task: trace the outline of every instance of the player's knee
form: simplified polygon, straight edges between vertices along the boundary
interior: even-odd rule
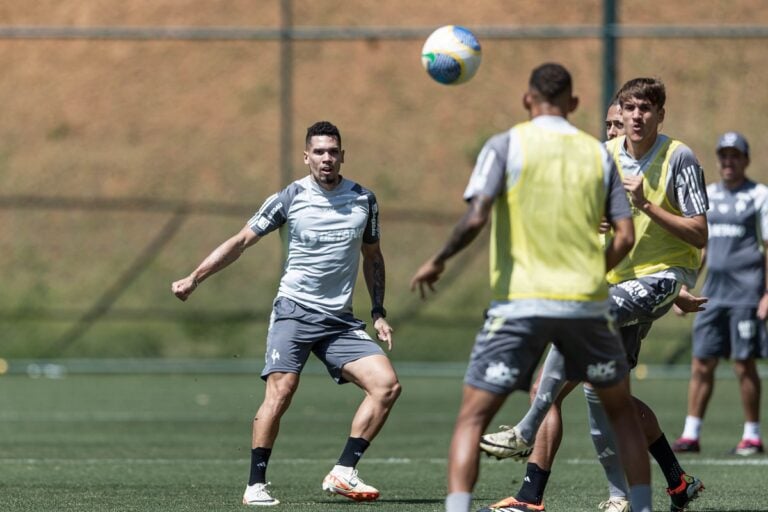
[[[374,392],[379,401],[385,404],[390,405],[394,403],[400,395],[402,391],[401,385],[397,379],[393,379],[379,385]]]

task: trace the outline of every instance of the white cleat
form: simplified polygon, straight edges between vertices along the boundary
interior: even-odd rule
[[[533,449],[533,444],[530,445],[523,440],[517,428],[502,425],[499,432],[483,435],[479,443],[480,449],[490,456],[494,456],[498,459],[512,458],[519,461],[524,461],[529,457]]]
[[[606,501],[602,502],[598,505],[598,509],[608,512],[630,512],[630,506],[629,502],[626,498],[618,497],[611,497]]]
[[[242,504],[250,506],[274,506],[279,504],[280,502],[272,497],[267,490],[268,483],[258,483],[256,484],[247,486],[243,497]]]
[[[377,489],[364,483],[358,476],[357,470],[353,468],[349,468],[337,465],[327,474],[322,483],[322,489],[329,494],[337,494],[358,502],[367,501],[373,501],[379,498],[380,494]]]

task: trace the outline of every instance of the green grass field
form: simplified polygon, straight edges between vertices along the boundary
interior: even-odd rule
[[[257,377],[240,375],[104,375],[52,379],[11,376],[0,377],[0,511],[209,511],[244,510],[239,503],[247,477],[251,417],[263,394],[263,385]],[[322,494],[319,484],[342,448],[351,415],[360,398],[356,387],[338,387],[323,375],[307,374],[283,423],[268,473],[276,497],[283,502],[277,510],[346,511],[354,508],[374,511],[442,511],[448,441],[457,407],[461,383],[459,377],[402,377],[404,393],[388,423],[358,466],[362,477],[383,491],[377,503],[357,504]],[[683,467],[703,480],[708,488],[692,511],[749,511],[768,510],[762,499],[767,458],[743,459],[723,455],[737,442],[741,432],[741,415],[734,379],[719,381],[704,430],[703,453],[682,458]],[[566,436],[548,488],[547,511],[594,511],[605,495],[605,485],[594,457],[587,431],[583,398],[576,394],[566,403]],[[653,405],[669,438],[675,438],[683,424],[686,380],[645,380],[634,383],[636,394]],[[512,493],[518,488],[523,468],[519,463],[483,459],[475,504],[481,506]],[[493,424],[516,420],[524,409],[525,396],[516,394]],[[662,475],[654,468],[654,510],[668,510]]]

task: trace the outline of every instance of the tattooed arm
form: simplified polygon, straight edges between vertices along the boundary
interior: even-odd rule
[[[433,284],[438,280],[445,267],[445,262],[451,257],[469,245],[482,230],[489,218],[495,198],[490,196],[479,195],[473,197],[465,214],[455,226],[451,235],[441,250],[421,266],[411,280],[411,290],[414,291],[418,287],[422,298],[426,297],[425,285],[434,292]]]
[[[380,243],[377,241],[373,243],[362,243],[363,271],[364,278],[371,298],[372,310],[372,317],[379,340],[387,343],[390,351],[392,347],[392,329],[385,318],[384,307],[385,285],[385,265],[383,255],[380,247]]]

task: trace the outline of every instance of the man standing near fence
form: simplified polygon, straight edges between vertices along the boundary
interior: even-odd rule
[[[339,174],[344,157],[339,130],[330,122],[321,121],[307,128],[304,158],[310,174],[269,197],[241,231],[220,245],[188,276],[171,284],[173,293],[185,301],[202,281],[231,264],[248,248],[270,232],[280,228],[287,243],[287,258],[270,320],[262,379],[266,381],[265,396],[253,422],[250,478],[243,497],[245,505],[270,506],[279,504],[267,488],[266,469],[282,418],[298,386],[300,374],[311,352],[324,362],[330,374],[337,383],[353,382],[366,393],[352,421],[351,431],[338,462],[322,481],[322,490],[358,501],[370,501],[380,497],[377,489],[364,483],[357,473],[356,465],[383,425],[400,392],[400,384],[391,363],[382,350],[365,332],[365,324],[352,315],[352,296],[362,253],[364,278],[372,301],[371,314],[378,339],[392,347],[392,332],[384,310],[385,270],[380,244],[377,201],[373,193]]]
[[[768,337],[765,332],[768,315],[768,276],[766,272],[768,253],[768,188],[747,178],[746,170],[750,162],[750,150],[746,138],[738,132],[727,132],[720,137],[716,148],[721,180],[708,186],[711,207],[708,216],[710,228],[705,257],[707,272],[702,293],[710,298],[708,310],[696,316],[693,327],[693,349],[688,396],[688,410],[682,435],[672,446],[676,452],[699,452],[701,426],[714,386],[715,372],[720,358],[732,358],[734,370],[738,379],[745,421],[741,440],[733,450],[733,454],[745,456],[764,453],[760,430],[761,383],[755,359],[768,357]]]

